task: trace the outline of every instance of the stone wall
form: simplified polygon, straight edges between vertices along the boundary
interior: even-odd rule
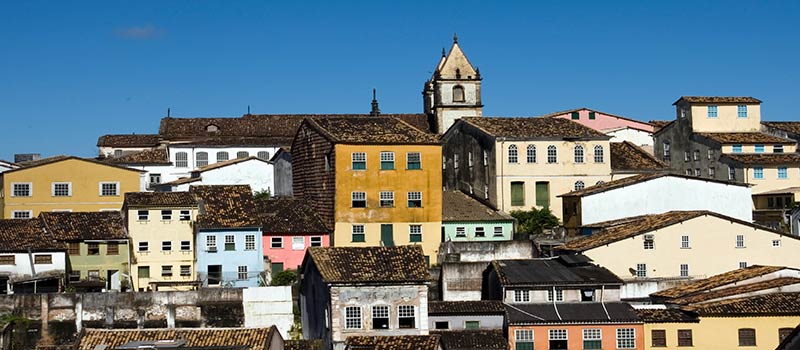
[[[37,329],[41,329],[40,337],[50,339],[57,345],[73,342],[75,334],[86,328],[159,328],[228,327],[241,327],[251,325],[276,325],[284,338],[288,338],[288,333],[293,321],[291,290],[287,287],[266,287],[243,289],[223,288],[192,291],[146,292],[130,293],[32,294],[0,295],[0,315],[11,314],[33,321]]]

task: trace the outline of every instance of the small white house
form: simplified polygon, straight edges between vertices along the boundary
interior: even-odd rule
[[[0,221],[0,293],[4,294],[19,293],[48,293],[61,291],[66,267],[66,246],[62,243],[57,242],[45,232],[38,219],[6,219]]]
[[[269,161],[257,157],[251,156],[251,157],[235,159],[212,164],[193,170],[188,178],[183,178],[170,182],[159,185],[158,189],[162,191],[181,192],[188,191],[190,186],[197,185],[249,185],[254,192],[268,191],[273,194],[275,193],[273,164]]]
[[[611,142],[622,142],[627,141],[651,151],[652,153],[653,141],[653,135],[652,131],[644,130],[630,126],[621,126],[602,130],[600,131],[612,137]]]
[[[671,211],[706,210],[748,222],[752,222],[752,207],[751,190],[747,184],[673,174],[656,173],[632,176],[560,195],[562,199],[563,220],[565,227],[573,232],[584,225],[642,215],[657,214]]]

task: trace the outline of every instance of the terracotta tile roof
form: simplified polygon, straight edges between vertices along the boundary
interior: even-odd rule
[[[331,231],[317,214],[317,212],[305,200],[290,198],[276,198],[278,199],[260,200],[256,201],[257,211],[262,223],[264,233],[282,233],[313,234],[330,233]]]
[[[63,241],[104,240],[123,240],[128,238],[123,219],[120,211],[106,211],[102,212],[44,212],[40,213],[39,218],[47,232],[56,240]]]
[[[47,165],[67,160],[74,159],[96,164],[106,166],[113,167],[129,171],[137,172],[141,173],[142,171],[126,167],[122,165],[112,164],[94,159],[77,157],[75,156],[58,155],[53,157],[43,158],[38,160],[18,163],[20,167],[18,168],[5,171],[4,173],[8,173],[25,170],[30,168]]]
[[[484,329],[480,330],[468,330],[446,331],[431,331],[431,334],[439,335],[441,340],[443,350],[486,350],[490,349],[503,350],[507,350],[509,345],[504,333],[501,329],[489,330]]]
[[[765,153],[761,154],[723,154],[722,157],[746,165],[795,165],[800,163],[800,156],[796,153],[772,153],[768,154]]]
[[[672,105],[678,104],[681,100],[690,103],[710,103],[708,104],[717,103],[721,104],[742,103],[761,103],[762,101],[752,97],[740,97],[718,96],[682,96]]]
[[[413,282],[418,283],[427,282],[430,277],[421,246],[417,245],[409,245],[407,246],[383,247],[316,247],[308,248],[307,253],[314,263],[322,276],[323,280],[328,283],[367,283],[371,282],[384,283],[402,283]]]
[[[284,340],[284,350],[323,350],[323,342],[319,339],[315,339],[311,340]]]
[[[57,241],[50,235],[46,233],[43,227],[38,219],[5,219],[0,221],[0,252],[25,252],[29,247],[34,251],[61,251],[66,250],[66,245]]]
[[[183,177],[176,180],[169,182],[167,182],[156,185],[160,187],[166,185],[178,185],[195,182],[200,181],[203,179],[200,177]]]
[[[260,227],[260,221],[256,214],[255,199],[254,201],[252,191],[249,185],[200,185],[190,187],[190,193],[200,200],[200,213],[197,217],[197,223],[199,228],[227,228]]]
[[[702,316],[707,315],[743,316],[758,315],[785,315],[800,316],[800,292],[794,292],[792,293],[775,293],[736,298],[707,303],[691,305],[686,307],[687,310],[696,312]]]
[[[495,210],[489,207],[475,199],[459,191],[444,191],[442,199],[442,222],[461,222],[484,221],[514,221],[513,217],[501,211]]]
[[[613,171],[633,171],[637,172],[648,171],[663,171],[669,169],[669,165],[658,159],[643,149],[628,141],[622,142],[614,142],[610,143],[610,153],[611,167]]]
[[[269,164],[269,161],[261,159],[255,156],[252,156],[244,158],[238,158],[220,162],[215,163],[204,166],[193,171],[202,173],[207,171],[221,168],[226,166],[233,165],[253,160],[258,161]]]
[[[773,128],[782,130],[791,133],[796,134],[800,134],[800,122],[789,122],[786,121],[782,122],[762,122],[762,125]]]
[[[609,244],[611,243],[666,227],[688,220],[704,215],[719,215],[706,211],[672,211],[666,213],[650,215],[644,215],[609,221],[587,225],[589,227],[602,229],[602,231],[591,235],[577,238],[557,248],[562,250],[575,251],[584,251]]]
[[[402,335],[398,336],[351,336],[346,338],[346,349],[357,350],[438,350],[440,337],[437,335]]]
[[[576,264],[568,263],[566,259],[576,256],[567,256],[567,257],[532,259],[506,260],[495,260],[491,262],[490,268],[496,272],[499,283],[503,286],[542,286],[595,284],[616,284],[620,285],[624,282],[608,269],[590,263]],[[578,254],[578,258],[588,259]]]
[[[101,329],[88,329],[81,335],[77,345],[77,350],[91,350],[100,349],[102,345],[106,345],[105,349],[113,349],[127,343],[135,341],[186,340],[185,347],[220,347],[243,346],[249,350],[267,350],[273,337],[278,336],[275,326],[268,328],[182,328],[172,329],[115,329],[111,330]]]
[[[428,315],[491,315],[504,314],[505,309],[501,301],[489,300],[482,300],[478,301],[429,301],[428,306]]]
[[[463,117],[462,121],[472,125],[495,137],[516,140],[561,140],[565,139],[576,140],[607,140],[611,137],[600,132],[567,119],[555,118],[513,117]]]
[[[687,180],[692,180],[701,181],[724,184],[738,186],[749,186],[748,184],[737,182],[720,180],[690,176],[679,174],[658,172],[660,173],[656,173],[642,174],[623,178],[598,185],[589,186],[582,190],[572,191],[558,196],[558,197],[577,196],[587,196],[644,182],[664,177],[670,177],[683,178]]]
[[[173,164],[169,161],[168,153],[166,149],[161,148],[161,149],[146,150],[129,154],[116,158],[112,157],[103,159],[107,162],[115,164],[127,164],[131,165],[136,164],[143,164],[168,165]]]
[[[156,134],[111,134],[98,137],[97,147],[117,147],[121,148],[130,147],[155,147],[159,145],[160,141],[160,135]]]
[[[584,323],[641,323],[635,311],[628,303],[620,302],[585,302],[581,303],[543,303],[521,304],[506,304],[507,318],[507,324],[512,325],[559,324],[578,322]]]
[[[307,118],[332,118],[369,117],[369,114],[327,114],[323,115],[307,114],[263,114],[259,115],[247,115],[237,118],[162,118],[159,132],[163,137],[171,142],[187,141],[192,144],[219,145],[248,145],[289,146],[303,120]],[[429,128],[426,114],[382,114],[378,117],[372,118],[389,119],[398,118],[419,129],[427,132]],[[208,126],[216,126],[216,131],[208,131]]]
[[[777,278],[764,281],[740,285],[734,286],[733,287],[701,292],[686,297],[668,300],[672,304],[680,304],[685,305],[705,302],[721,298],[739,295],[783,287],[793,285],[800,284],[800,278],[787,277]]]
[[[698,323],[699,319],[695,313],[677,308],[655,309],[648,309],[634,309],[637,315],[644,323]]]
[[[733,270],[703,279],[692,281],[681,286],[663,290],[650,294],[651,297],[670,298],[668,299],[680,298],[704,292],[730,284],[750,279],[782,270],[787,267],[775,266],[752,265],[746,268]]]
[[[777,144],[795,144],[796,141],[759,132],[740,132],[736,133],[697,133],[695,134],[722,144],[770,144],[768,145]]]
[[[194,196],[194,195],[188,192],[130,192],[125,194],[125,206],[130,207],[197,207],[197,201]]]
[[[313,118],[307,119],[308,125],[318,131],[332,142],[346,144],[419,144],[440,145],[440,136],[425,132],[405,122],[395,118],[373,117],[326,117],[324,118]]]

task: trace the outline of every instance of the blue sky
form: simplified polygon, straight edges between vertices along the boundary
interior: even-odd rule
[[[800,53],[800,1],[529,1],[365,1],[361,2],[265,1],[4,1],[0,6],[0,159],[11,159],[15,153],[95,155],[97,136],[109,133],[155,133],[169,106],[173,116],[239,116],[250,106],[253,113],[368,113],[372,87],[377,88],[383,113],[421,113],[421,90],[437,61],[443,46],[449,48],[454,31],[471,62],[480,68],[483,78],[484,115],[498,116],[536,115],[583,106],[644,120],[672,118],[672,103],[681,95],[746,95],[763,99],[762,112],[765,120],[800,120],[795,104],[800,100],[798,57]]]

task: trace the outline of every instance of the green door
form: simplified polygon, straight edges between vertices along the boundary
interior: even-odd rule
[[[381,242],[383,246],[394,246],[393,237],[393,225],[391,224],[381,224]]]
[[[524,189],[524,182],[511,182],[511,206],[525,206]]]
[[[272,264],[271,262],[272,274],[273,277],[284,270],[284,264],[282,263],[273,262]]]
[[[549,182],[536,182],[535,186],[536,194],[536,205],[540,207],[549,207],[550,202],[549,201],[550,197],[549,196]]]

